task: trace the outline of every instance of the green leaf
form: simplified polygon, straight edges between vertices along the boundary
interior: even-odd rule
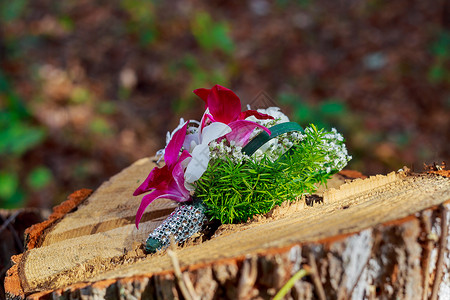
[[[205,12],[199,12],[195,17],[192,24],[192,32],[197,41],[201,47],[208,51],[218,49],[222,51],[227,54],[231,54],[234,49],[234,44],[232,40],[229,35],[229,27],[227,23],[223,22],[214,22],[209,14]]]
[[[43,166],[39,166],[31,171],[28,175],[27,180],[27,184],[32,188],[36,190],[39,190],[47,186],[51,181],[53,177],[51,171],[47,168]]]
[[[330,116],[330,117],[342,115],[346,113],[346,109],[345,105],[341,102],[335,101],[336,100],[331,100],[321,104],[319,108],[319,112],[326,116]]]
[[[444,67],[440,64],[434,64],[429,71],[428,76],[428,78],[431,83],[439,83],[443,81],[445,79],[447,72],[446,68]]]
[[[102,102],[98,104],[98,111],[102,114],[110,115],[116,113],[117,109],[116,104],[115,106],[114,102],[108,101],[106,102]]]
[[[150,27],[148,28],[142,29],[139,36],[140,38],[140,44],[144,46],[150,45],[155,41],[157,37],[157,33],[155,29]]]
[[[0,68],[0,94],[1,98],[5,97],[6,103],[6,108],[9,110],[5,113],[10,116],[14,115],[15,117],[19,117],[24,118],[29,116],[29,113],[26,108],[21,98],[16,94],[12,88],[8,78],[7,78]],[[2,113],[0,110],[0,114]]]
[[[59,19],[59,23],[62,27],[64,29],[67,31],[71,32],[73,31],[75,27],[74,22],[70,17],[70,16],[65,15],[67,16],[61,16]]]
[[[27,2],[26,0],[13,0],[11,1],[4,1],[0,2],[0,12],[1,20],[8,22],[14,21],[20,17],[25,9]]]
[[[15,174],[7,172],[1,171],[0,172],[0,198],[7,199],[11,198],[13,196],[17,189],[19,184],[18,176]]]
[[[77,103],[83,103],[88,101],[92,98],[88,89],[81,87],[75,87],[72,92],[70,97],[72,102]]]
[[[431,48],[432,53],[437,57],[446,59],[450,57],[450,32],[446,31],[442,31],[437,39],[433,44]]]
[[[0,131],[0,154],[11,154],[20,156],[27,151],[39,144],[44,140],[46,134],[44,130],[40,128],[35,128],[25,123],[17,121],[9,127],[5,128]]]
[[[303,128],[298,124],[294,122],[286,122],[270,127],[269,129],[271,133],[270,137],[266,132],[262,132],[247,144],[242,150],[242,152],[249,156],[250,156],[268,141],[281,135],[290,132],[296,131],[303,132]]]
[[[98,134],[109,135],[113,133],[113,130],[110,125],[105,119],[98,117],[91,122],[89,127],[91,131],[92,132]]]
[[[126,25],[127,29],[135,34],[139,37],[139,41],[142,46],[148,46],[155,42],[158,36],[158,32],[155,24],[157,21],[155,17],[155,6],[152,0],[122,0],[120,4],[122,6],[123,10],[127,12],[129,16],[129,20]]]
[[[315,113],[313,109],[310,105],[301,103],[298,103],[294,104],[294,118],[304,123],[307,123],[313,120],[313,116]]]
[[[8,209],[13,209],[21,207],[23,207],[25,203],[26,197],[26,195],[23,190],[20,189],[20,187],[15,190],[12,196],[7,199],[3,199],[5,200],[0,199],[0,207],[2,207]]]

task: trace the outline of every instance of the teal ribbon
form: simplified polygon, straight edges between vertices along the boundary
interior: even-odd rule
[[[259,148],[272,139],[289,132],[299,132],[303,133],[304,131],[302,127],[298,124],[294,122],[286,122],[279,124],[275,125],[270,128],[271,134],[268,134],[264,131],[259,134],[248,143],[242,150],[243,153],[249,156],[253,155]]]

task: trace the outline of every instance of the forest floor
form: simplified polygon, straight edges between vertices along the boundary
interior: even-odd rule
[[[348,167],[369,175],[396,170],[404,165],[420,171],[424,163],[438,163],[449,158],[450,82],[450,1],[438,1],[432,5],[424,1],[414,0],[353,2],[349,1],[274,1],[257,0],[240,2],[216,1],[140,1],[136,0],[92,1],[16,1],[0,3],[0,207],[36,206],[48,208],[62,201],[70,192],[82,188],[94,188],[139,158],[152,155],[165,145],[165,133],[177,126],[180,117],[200,119],[203,108],[202,102],[192,94],[192,89],[220,84],[230,88],[241,97],[242,102],[256,108],[272,105],[279,106],[294,120],[305,126],[313,122],[321,127],[336,127],[346,138],[353,160]]]

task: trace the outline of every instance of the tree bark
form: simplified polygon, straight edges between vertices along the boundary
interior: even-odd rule
[[[8,297],[18,299],[76,298],[91,299],[105,298],[208,299],[271,299],[299,270],[304,270],[307,275],[296,281],[284,299],[450,299],[450,242],[448,238],[450,213],[450,178],[436,174],[413,174],[402,172],[344,182],[355,174],[347,171],[336,175],[328,184],[328,189],[312,197],[283,205],[265,216],[259,216],[244,224],[221,226],[210,239],[199,243],[199,238],[180,247],[173,246],[167,251],[145,256],[141,246],[150,231],[157,227],[176,206],[170,200],[157,200],[149,206],[138,231],[134,225],[134,216],[141,198],[131,196],[133,191],[154,165],[151,159],[142,159],[112,178],[91,195],[86,190],[75,193],[44,223],[28,229],[27,251],[12,259],[15,264],[8,272],[5,287]]]

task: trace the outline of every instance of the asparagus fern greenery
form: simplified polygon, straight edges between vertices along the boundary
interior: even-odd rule
[[[325,184],[332,174],[342,169],[351,158],[348,154],[342,136],[334,128],[330,131],[318,129],[312,124],[304,130],[299,124],[292,122],[275,107],[264,109],[241,111],[241,100],[229,89],[217,85],[210,89],[198,89],[193,92],[206,103],[206,111],[200,121],[190,120],[186,122],[182,119],[179,126],[173,132],[167,134],[167,146],[157,153],[164,157],[165,165],[161,168],[154,168],[143,183],[137,189],[133,195],[145,193],[136,216],[136,227],[147,206],[153,201],[160,198],[167,198],[183,204],[157,228],[151,233],[147,242],[147,250],[152,252],[167,246],[172,234],[177,242],[182,242],[199,230],[206,219],[216,219],[223,223],[236,223],[245,221],[257,214],[263,214],[285,201],[291,201],[305,194],[313,193],[320,184]]]
[[[246,221],[254,215],[267,213],[275,206],[285,201],[292,201],[303,195],[314,193],[320,184],[325,184],[332,174],[338,171],[342,162],[336,150],[341,148],[344,143],[335,132],[327,132],[323,129],[319,130],[313,124],[305,132],[303,138],[292,146],[287,153],[275,160],[271,160],[267,154],[258,160],[248,159],[238,164],[228,157],[215,159],[210,163],[203,176],[196,182],[195,196],[203,200],[203,204],[207,207],[206,214],[212,218],[217,219],[224,223],[234,223]],[[330,148],[330,143],[335,146]]]

